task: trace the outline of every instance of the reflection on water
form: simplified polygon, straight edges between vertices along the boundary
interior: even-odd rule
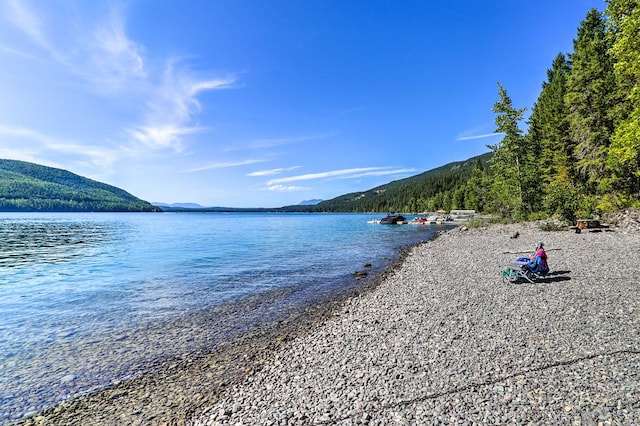
[[[71,261],[78,256],[85,256],[90,248],[105,241],[109,236],[108,224],[91,222],[80,223],[76,222],[17,220],[0,220],[0,268],[12,268],[36,264],[53,264]]]

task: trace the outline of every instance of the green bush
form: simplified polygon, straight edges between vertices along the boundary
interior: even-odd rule
[[[563,225],[558,224],[553,222],[544,222],[539,225],[539,229],[546,232],[554,232],[567,230],[567,228]]]

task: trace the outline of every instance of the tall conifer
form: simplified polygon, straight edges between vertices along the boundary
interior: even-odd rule
[[[538,152],[537,160],[539,173],[538,178],[541,186],[542,204],[538,206],[537,211],[544,211],[549,214],[558,214],[569,219],[573,219],[577,208],[578,197],[574,181],[573,146],[568,134],[567,107],[564,100],[566,92],[567,80],[570,70],[570,65],[563,54],[558,54],[552,64],[552,68],[547,71],[547,81],[543,83],[541,94],[533,108],[529,123],[529,129],[527,135],[527,140],[530,147]]]
[[[613,135],[608,155],[607,165],[612,175],[612,181],[621,205],[627,205],[633,202],[637,203],[640,196],[640,3],[636,0],[609,0],[606,12],[609,18],[610,26],[609,33],[613,41],[611,49],[611,54],[615,60],[614,71],[617,83],[621,89],[623,100],[617,110],[617,125]]]
[[[479,212],[484,210],[486,187],[487,182],[486,181],[485,173],[481,160],[477,159],[469,179],[466,184],[464,200],[465,204],[465,209],[475,210]]]
[[[567,93],[565,98],[569,114],[569,133],[574,146],[574,153],[579,179],[587,193],[596,194],[603,191],[599,184],[606,177],[605,164],[613,128],[613,113],[616,102],[616,89],[612,62],[609,51],[611,43],[606,36],[606,25],[602,16],[597,10],[591,9],[578,30],[578,34],[574,42],[574,51],[570,56],[572,67],[567,83]]]
[[[503,138],[497,145],[488,146],[493,150],[494,154],[490,164],[492,183],[491,193],[495,209],[503,216],[519,218],[526,217],[531,211],[528,199],[530,192],[532,177],[528,162],[528,154],[524,136],[519,126],[526,108],[517,109],[513,106],[512,101],[504,87],[498,82],[499,94],[499,100],[494,104],[493,111],[497,114],[495,120],[496,126],[496,132],[505,134]]]

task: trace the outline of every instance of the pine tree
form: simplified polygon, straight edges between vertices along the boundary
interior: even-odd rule
[[[602,188],[599,184],[606,181],[605,161],[607,157],[613,128],[613,113],[616,102],[616,88],[612,60],[609,53],[611,43],[606,36],[606,25],[602,16],[597,10],[591,9],[578,30],[578,36],[574,41],[574,51],[570,56],[572,67],[567,83],[567,93],[565,99],[569,113],[569,134],[573,144],[579,180],[588,194],[602,193],[606,188]]]
[[[640,5],[637,0],[610,0],[606,11],[610,22],[610,34],[613,41],[610,52],[615,60],[614,73],[624,101],[617,110],[619,120],[612,138],[608,154],[607,166],[611,173],[613,186],[617,190],[618,204],[624,206],[634,201],[637,203],[640,196]]]
[[[526,108],[517,109],[513,107],[512,101],[503,86],[498,82],[499,94],[499,99],[494,105],[493,110],[496,114],[495,122],[497,127],[496,132],[504,134],[504,138],[496,145],[487,146],[495,152],[490,163],[490,167],[492,182],[491,195],[494,208],[502,217],[524,218],[532,211],[529,200],[533,189],[533,174],[529,162],[530,153],[528,151],[523,133],[519,126]]]
[[[548,214],[556,214],[573,221],[578,205],[578,196],[573,174],[573,146],[569,137],[567,114],[567,107],[565,103],[565,97],[570,66],[563,54],[558,54],[552,63],[552,67],[547,73],[548,80],[543,84],[541,93],[533,108],[529,123],[529,129],[527,135],[527,140],[530,147],[539,153],[537,160],[539,173],[538,177],[543,196],[542,203],[536,210],[543,211]]]
[[[465,203],[465,209],[475,210],[479,212],[484,211],[484,205],[486,189],[485,172],[480,159],[477,159],[470,177],[466,184],[465,189],[464,201]]]

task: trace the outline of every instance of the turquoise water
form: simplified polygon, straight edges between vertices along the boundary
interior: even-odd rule
[[[240,213],[199,213],[121,214],[0,214],[0,423],[5,423],[52,404],[142,372],[163,357],[211,349],[269,321],[275,321],[304,306],[335,297],[359,284],[351,275],[371,262],[370,275],[375,275],[396,258],[400,247],[429,239],[433,233],[446,227],[431,225],[390,226],[367,224],[367,220],[383,215]]]

